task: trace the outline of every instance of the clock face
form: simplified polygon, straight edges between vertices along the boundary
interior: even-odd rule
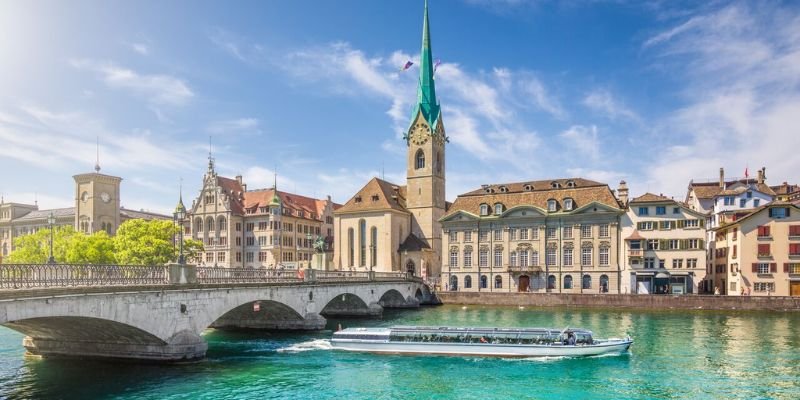
[[[429,131],[426,125],[419,123],[417,123],[411,135],[411,142],[416,145],[421,145],[425,143],[428,139],[429,135]]]
[[[101,193],[100,197],[103,202],[108,203],[111,199],[110,195],[108,193],[104,192],[102,193]]]

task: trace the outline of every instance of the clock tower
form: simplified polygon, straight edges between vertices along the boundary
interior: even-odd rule
[[[75,184],[75,229],[82,232],[89,234],[99,231],[105,231],[110,235],[114,235],[120,224],[120,185],[122,178],[108,175],[101,174],[99,164],[96,164],[94,173],[87,173],[74,176]]]
[[[424,12],[422,48],[420,59],[420,74],[418,88],[418,98],[406,136],[408,150],[407,155],[407,189],[406,208],[411,214],[411,232],[429,246],[432,253],[424,257],[433,270],[438,271],[442,263],[442,247],[440,218],[444,216],[446,208],[445,197],[445,145],[448,141],[444,128],[440,106],[436,98],[434,80],[434,63],[431,52],[427,0]]]

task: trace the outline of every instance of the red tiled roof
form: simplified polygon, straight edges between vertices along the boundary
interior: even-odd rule
[[[364,187],[355,194],[352,198],[336,211],[336,214],[367,211],[393,210],[408,213],[405,204],[406,187],[393,184],[393,183],[376,178],[372,178]]]
[[[656,195],[648,192],[630,201],[630,203],[635,203],[656,202],[675,202],[675,200],[662,195]]]

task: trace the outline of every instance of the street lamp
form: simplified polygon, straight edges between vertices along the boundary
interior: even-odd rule
[[[56,262],[54,258],[53,252],[54,236],[54,225],[56,221],[54,214],[51,212],[47,218],[47,222],[50,228],[50,253],[47,264],[55,264]]]
[[[375,264],[376,253],[375,255],[375,246],[374,244],[370,244],[369,249],[370,247],[370,271],[374,270],[373,269],[373,265]]]
[[[307,233],[306,237],[308,244],[306,247],[311,246],[312,248],[314,247],[314,243],[312,241],[313,237],[311,233]],[[311,268],[311,260],[309,260],[308,268]],[[313,259],[313,254],[312,257]]]
[[[181,265],[185,264],[184,252],[183,248],[184,240],[183,236],[184,234],[184,229],[183,222],[186,217],[186,209],[182,201],[182,194],[174,212],[174,219],[178,222],[179,230],[179,256],[177,262],[180,266]]]

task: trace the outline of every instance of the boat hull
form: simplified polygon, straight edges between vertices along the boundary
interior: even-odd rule
[[[633,341],[628,339],[610,341],[595,345],[580,345],[576,346],[562,345],[525,345],[469,343],[436,343],[364,341],[341,339],[332,339],[331,344],[334,349],[349,351],[394,354],[423,354],[446,355],[490,356],[499,357],[578,357],[622,353],[628,350]]]

